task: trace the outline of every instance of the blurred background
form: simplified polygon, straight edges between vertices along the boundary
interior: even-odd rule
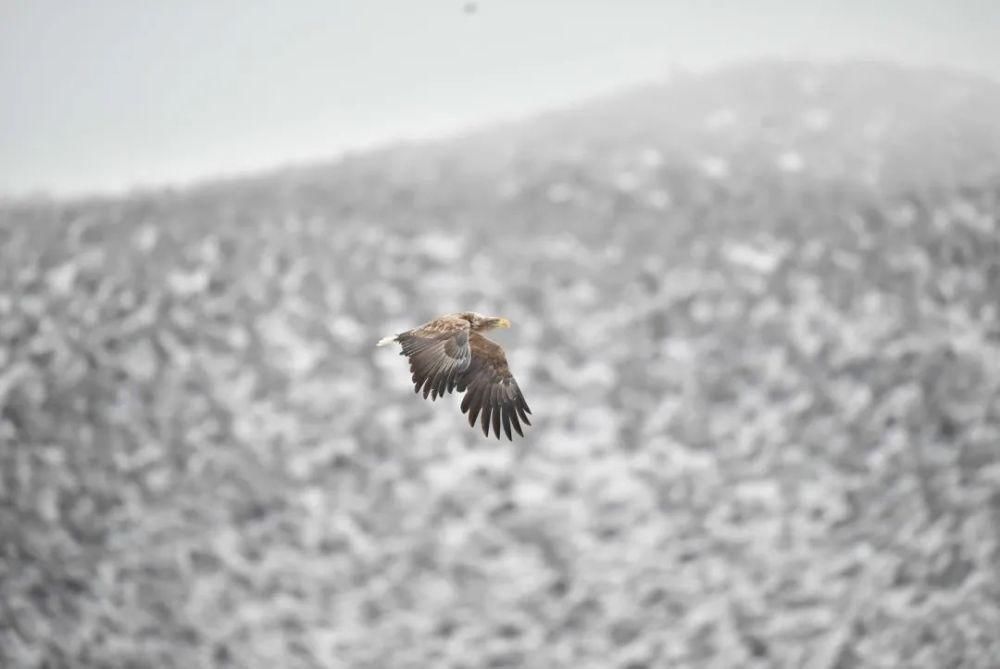
[[[544,2],[199,3],[43,2],[0,4],[0,519],[0,667],[810,667],[1000,667],[1000,41],[1000,6],[990,2]],[[515,326],[496,335],[535,414],[523,440],[498,442],[467,426],[454,395],[432,404],[413,395],[405,360],[374,342],[445,312],[468,309],[507,316]]]

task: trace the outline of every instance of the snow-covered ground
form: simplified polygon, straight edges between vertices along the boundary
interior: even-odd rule
[[[760,64],[689,78],[445,142],[397,147],[323,166],[122,199],[7,203],[0,213],[0,664],[12,666],[457,667],[994,667],[1000,660],[1000,142],[1000,87],[970,77],[873,65],[820,66]],[[499,443],[468,427],[453,396],[431,404],[413,395],[404,359],[374,345],[381,335],[465,307],[509,317],[515,327],[498,335],[534,413],[524,440]]]

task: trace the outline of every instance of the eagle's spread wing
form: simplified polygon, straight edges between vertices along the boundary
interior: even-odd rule
[[[510,372],[503,349],[496,343],[473,331],[468,337],[472,361],[458,379],[457,390],[466,392],[460,407],[463,413],[468,413],[470,426],[474,426],[480,414],[483,433],[488,436],[491,427],[499,440],[501,423],[508,439],[512,440],[511,426],[519,435],[523,436],[520,422],[531,425],[527,416],[531,412],[515,380]]]
[[[471,355],[469,344],[469,323],[461,319],[439,319],[419,328],[401,334],[396,337],[402,347],[402,355],[408,356],[416,393],[422,390],[425,400],[429,394],[432,400],[454,389],[462,373],[469,367]]]

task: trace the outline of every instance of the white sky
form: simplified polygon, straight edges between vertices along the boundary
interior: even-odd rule
[[[134,186],[186,182],[197,178],[335,156],[339,152],[399,138],[433,136],[566,103],[620,86],[664,76],[672,64],[697,70],[747,58],[780,57],[827,59],[862,57],[958,67],[1000,79],[1000,0],[828,0],[714,0],[478,0],[475,13],[463,12],[464,0],[171,0],[163,2],[124,0],[0,0],[0,194],[21,195],[42,191],[58,195],[118,191]]]

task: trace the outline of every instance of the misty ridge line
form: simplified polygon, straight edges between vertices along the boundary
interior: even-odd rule
[[[538,128],[547,128],[558,134],[566,132],[560,125],[567,118],[573,127],[588,125],[588,116],[613,123],[616,118],[645,125],[647,131],[701,130],[690,118],[679,118],[672,108],[676,102],[688,107],[686,86],[700,87],[712,80],[738,82],[741,73],[751,73],[771,68],[777,70],[811,70],[828,73],[868,68],[875,71],[908,73],[916,78],[941,76],[996,97],[1000,87],[994,79],[952,67],[907,65],[885,61],[842,59],[827,61],[761,58],[755,60],[725,65],[666,69],[660,77],[615,86],[543,108],[485,118],[477,121],[455,120],[439,122],[434,127],[370,137],[341,147],[304,152],[300,157],[261,159],[247,166],[233,166],[214,169],[190,168],[181,170],[196,173],[191,176],[137,181],[112,187],[35,189],[27,192],[0,192],[0,203],[59,202],[114,199],[150,195],[162,192],[177,193],[329,169],[352,162],[403,153],[410,155],[447,149],[461,151],[461,144],[479,142],[493,137],[493,148],[504,147],[504,134],[514,138],[527,134],[539,135]],[[652,119],[641,112],[646,106],[663,114]],[[761,117],[760,121],[762,133],[770,119]]]

